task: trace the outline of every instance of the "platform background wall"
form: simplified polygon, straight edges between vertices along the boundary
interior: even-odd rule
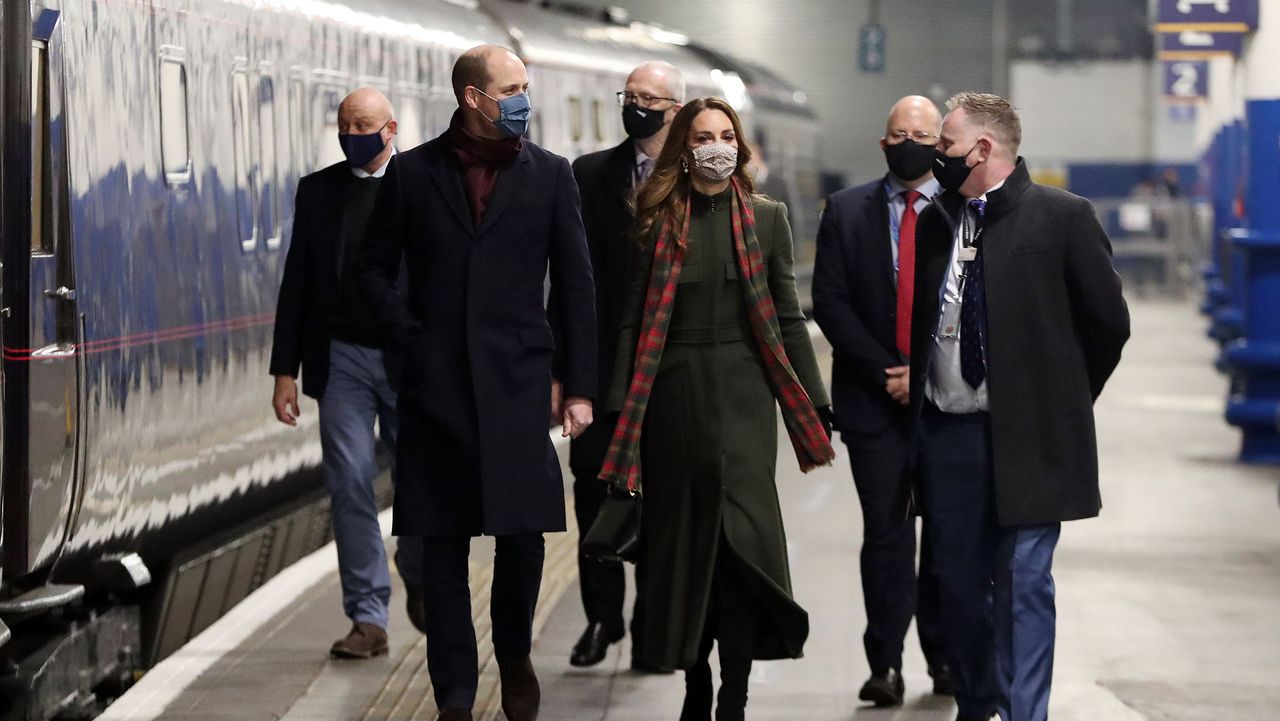
[[[890,106],[901,96],[915,93],[928,95],[940,102],[959,90],[993,90],[993,3],[989,0],[914,0],[908,3],[879,2],[879,21],[887,30],[885,73],[860,73],[857,67],[858,29],[869,20],[870,0],[738,0],[732,3],[698,1],[677,3],[669,0],[580,0],[581,4],[603,7],[619,5],[629,9],[633,19],[656,23],[684,33],[708,45],[766,65],[805,91],[822,121],[825,132],[823,147],[828,170],[845,174],[849,182],[866,181],[884,172],[884,158],[878,144]]]

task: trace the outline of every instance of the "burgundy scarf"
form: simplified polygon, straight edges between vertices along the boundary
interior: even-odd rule
[[[754,336],[767,370],[771,389],[781,408],[785,424],[802,471],[831,463],[835,454],[811,400],[801,385],[785,353],[775,307],[768,287],[763,258],[755,232],[754,208],[734,178],[731,214],[735,253]],[[616,485],[623,483],[633,493],[639,489],[641,474],[639,443],[647,404],[660,363],[688,241],[691,203],[686,202],[685,217],[678,223],[670,219],[663,225],[653,252],[653,263],[646,294],[640,335],[637,340],[632,378],[599,478]]]
[[[456,157],[463,171],[463,185],[475,225],[479,226],[495,186],[500,168],[515,158],[523,147],[522,137],[492,139],[475,136],[467,132],[463,126],[461,108],[453,114],[449,129],[449,138]]]

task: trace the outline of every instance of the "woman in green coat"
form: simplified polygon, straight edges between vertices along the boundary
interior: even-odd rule
[[[708,659],[713,643],[719,646],[721,680],[716,720],[743,719],[752,659],[799,658],[808,632],[808,616],[792,597],[784,532],[775,483],[778,407],[804,470],[829,463],[833,455],[824,418],[829,406],[795,289],[792,241],[784,205],[754,194],[746,168],[750,158],[736,113],[724,100],[708,98],[693,100],[678,113],[650,178],[637,192],[638,244],[632,266],[609,408],[620,415],[601,478],[643,490],[643,556],[649,578],[643,661],[665,669],[686,669],[686,696],[680,721],[709,721],[712,707],[712,680]]]

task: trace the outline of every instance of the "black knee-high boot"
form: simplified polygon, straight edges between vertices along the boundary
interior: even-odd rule
[[[722,612],[717,634],[721,672],[721,685],[718,693],[715,717],[715,721],[743,721],[748,695],[748,682],[753,660],[758,621],[753,603],[748,602],[736,604]]]
[[[715,637],[713,619],[708,619],[705,625],[703,637],[698,652],[698,660],[693,666],[685,671],[686,692],[679,721],[711,721],[713,694],[711,669],[709,659]]]

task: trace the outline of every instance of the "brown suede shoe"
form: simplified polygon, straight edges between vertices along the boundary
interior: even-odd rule
[[[467,709],[446,708],[440,711],[436,721],[473,721],[473,716],[471,710]]]
[[[499,666],[501,687],[502,709],[509,721],[536,721],[540,704],[540,687],[529,657],[525,656],[521,661],[504,664],[500,661]]]
[[[330,655],[335,658],[352,659],[367,659],[388,653],[387,635],[384,629],[373,624],[359,622],[354,624],[351,630],[346,637],[334,642],[330,650]]]

